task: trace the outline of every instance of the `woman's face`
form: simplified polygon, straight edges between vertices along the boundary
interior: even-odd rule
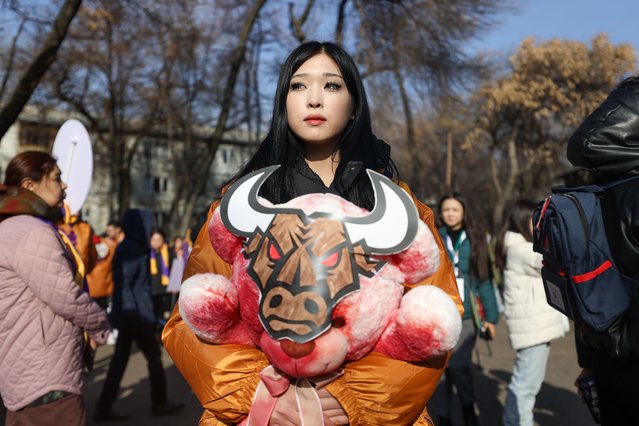
[[[65,191],[67,187],[66,183],[62,182],[61,176],[61,172],[57,165],[37,183],[29,179],[25,179],[22,184],[23,187],[32,191],[45,201],[49,207],[62,207],[66,195]]]
[[[156,250],[160,250],[160,249],[164,243],[164,239],[162,235],[158,233],[153,233],[150,240],[150,245],[152,249]]]
[[[325,53],[321,53],[310,58],[300,66],[291,78],[286,104],[289,126],[292,132],[306,144],[336,144],[347,126],[353,112],[353,99],[347,88],[337,64]]]
[[[451,198],[444,200],[441,207],[441,217],[446,227],[452,230],[458,230],[462,228],[463,221],[464,215],[464,209],[462,204],[458,200]]]

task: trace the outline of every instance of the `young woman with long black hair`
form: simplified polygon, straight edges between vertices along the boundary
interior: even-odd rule
[[[343,49],[332,43],[308,42],[295,49],[282,65],[275,96],[273,116],[269,132],[254,156],[232,181],[257,169],[278,164],[282,166],[262,185],[260,195],[274,203],[282,203],[301,195],[313,193],[330,193],[338,195],[364,208],[371,209],[374,204],[374,194],[365,170],[369,167],[397,180],[397,171],[390,157],[390,148],[372,133],[369,110],[363,85],[354,61]],[[382,424],[386,425],[429,424],[423,409],[442,373],[446,358],[440,357],[421,363],[406,363],[371,353],[359,361],[346,364],[344,375],[319,391],[326,424]],[[217,425],[241,421],[249,411],[261,371],[270,363],[259,349],[236,345],[212,345],[201,342],[181,319],[175,308],[163,334],[165,347],[205,408],[205,412],[200,424]],[[197,273],[211,272],[231,276],[230,266],[219,258],[211,246],[205,226],[197,238],[185,272],[185,278]],[[425,282],[435,284],[451,295],[461,309],[450,262],[443,260],[436,274]],[[280,397],[270,420],[271,425],[299,425],[299,417],[290,399]],[[415,199],[422,219],[436,235],[432,211]],[[441,259],[446,259],[444,249],[440,242]],[[211,206],[209,217],[218,205],[217,201]],[[410,192],[405,184],[397,182]]]
[[[568,329],[568,319],[548,304],[541,276],[542,255],[533,251],[532,213],[538,204],[530,200],[521,199],[516,201],[507,218],[496,244],[496,266],[503,272],[504,300],[504,311],[510,344],[516,352],[516,358],[504,408],[503,421],[504,426],[532,426],[535,401],[544,379],[550,348],[550,341],[563,336]]]
[[[443,226],[439,228],[439,232],[446,245],[448,255],[453,265],[460,293],[463,297],[464,314],[462,318],[462,331],[445,372],[445,379],[438,388],[432,407],[439,418],[435,425],[451,425],[452,413],[452,389],[455,385],[462,409],[465,426],[473,426],[478,424],[475,408],[475,394],[473,378],[472,355],[478,334],[490,338],[495,335],[495,325],[498,321],[499,315],[494,288],[491,278],[491,267],[488,254],[487,235],[483,228],[476,223],[468,210],[466,200],[461,194],[454,192],[443,196],[438,203],[438,213]]]

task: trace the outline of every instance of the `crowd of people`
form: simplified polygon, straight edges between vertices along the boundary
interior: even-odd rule
[[[113,409],[134,341],[148,361],[152,416],[178,413],[185,405],[168,401],[159,333],[165,348],[203,406],[201,425],[237,424],[246,417],[268,359],[260,349],[227,344],[209,344],[197,338],[175,309],[181,282],[196,273],[215,273],[230,277],[233,271],[211,246],[207,232],[200,232],[193,246],[182,236],[174,238],[170,247],[164,234],[154,223],[150,210],[129,209],[120,222],[109,223],[103,236],[95,236],[86,223],[63,212],[65,186],[54,158],[41,152],[23,152],[10,161],[0,193],[0,393],[7,410],[6,424],[86,424],[81,383],[93,349],[111,339],[116,345],[93,417],[95,421],[124,421],[129,417]],[[355,363],[346,363],[340,376],[316,392],[326,424],[452,425],[453,395],[458,396],[465,426],[482,424],[476,403],[472,356],[477,339],[493,340],[500,317],[505,319],[509,341],[516,354],[502,419],[504,425],[532,426],[535,400],[543,381],[552,340],[562,337],[569,330],[566,318],[547,304],[541,276],[542,257],[532,251],[533,227],[531,215],[538,202],[519,199],[508,212],[502,231],[492,239],[476,220],[462,193],[444,194],[434,212],[413,196],[419,215],[436,237],[440,256],[439,269],[422,284],[437,285],[453,299],[462,317],[461,337],[451,353],[420,363],[410,363],[370,353]],[[364,85],[351,56],[335,43],[306,42],[293,50],[281,67],[269,132],[255,154],[228,184],[260,168],[281,165],[261,187],[259,196],[277,205],[304,194],[330,192],[370,211],[376,198],[365,170],[377,170],[402,185],[388,145],[373,134]],[[569,144],[569,159],[577,166],[594,170],[599,180],[639,175],[639,85],[636,78],[620,87],[580,128]],[[639,425],[639,418],[633,404],[639,401],[637,351],[637,295],[618,327],[628,353],[621,361],[607,350],[612,339],[605,333],[593,337],[582,330],[577,339],[583,376],[593,376],[600,395],[603,425]],[[609,199],[606,216],[617,243],[614,250],[625,273],[639,276],[639,208],[637,180],[621,186]],[[279,394],[267,423],[271,425],[300,425],[295,392]],[[210,220],[228,185],[210,207]],[[606,114],[620,120],[597,120]],[[607,342],[593,348],[594,338]]]

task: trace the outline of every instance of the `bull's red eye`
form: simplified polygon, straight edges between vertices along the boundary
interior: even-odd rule
[[[321,262],[324,266],[331,268],[335,266],[338,262],[339,258],[339,252],[336,252],[330,255]]]
[[[275,261],[281,259],[281,254],[273,243],[272,242],[269,246],[269,252],[268,254],[270,259]]]

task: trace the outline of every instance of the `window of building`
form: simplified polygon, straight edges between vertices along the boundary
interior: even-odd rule
[[[57,126],[50,125],[45,123],[39,123],[23,121],[20,122],[19,141],[20,146],[37,147],[48,151],[51,148],[58,130]]]
[[[168,178],[166,177],[150,175],[146,175],[144,178],[144,184],[143,184],[145,192],[152,192],[157,194],[162,193],[166,193],[168,190]]]

